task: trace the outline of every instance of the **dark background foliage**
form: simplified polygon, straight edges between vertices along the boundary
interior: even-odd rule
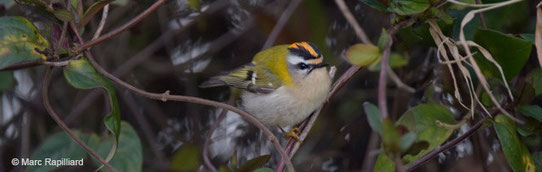
[[[210,77],[248,63],[254,54],[260,51],[281,15],[288,7],[291,1],[255,0],[200,0],[171,0],[133,27],[91,49],[94,57],[108,71],[134,86],[152,92],[162,93],[168,89],[171,94],[192,96],[224,102],[228,100],[228,87],[203,89],[197,86]],[[363,104],[368,101],[376,105],[379,69],[367,67],[355,74],[350,82],[332,98],[324,109],[292,162],[298,171],[356,171],[366,169],[367,157],[373,159],[381,152],[378,135],[369,126]],[[122,120],[130,124],[140,140],[142,157],[142,171],[168,170],[195,171],[203,167],[202,147],[206,134],[217,116],[214,107],[170,101],[162,102],[135,95],[124,88],[114,84]],[[397,88],[393,82],[388,82],[387,97],[390,118],[395,122],[408,110],[420,104],[435,103],[451,109],[456,120],[460,121],[466,113],[454,98],[451,76],[446,66],[438,63],[435,44],[428,32],[429,26],[423,12],[412,25],[402,29],[396,34],[392,51],[399,56],[398,66],[393,68],[403,82],[415,89],[413,93]],[[22,169],[11,165],[10,160],[15,157],[29,157],[55,133],[62,131],[49,115],[42,104],[41,90],[46,66],[0,73],[0,153],[0,168],[9,171]],[[352,65],[346,61],[344,55],[349,47],[360,42],[334,1],[304,0],[295,10],[274,44],[283,44],[301,41],[313,42],[320,47],[327,62],[338,67],[337,77]],[[83,90],[72,87],[59,71],[53,72],[49,93],[52,106],[69,127],[83,133],[104,139],[108,134],[103,119],[111,110],[107,94],[98,89]],[[437,156],[415,171],[511,171],[492,123],[487,122],[471,137]],[[467,39],[483,42],[495,41],[479,30],[486,28],[526,40],[533,45],[536,20],[536,1],[526,1],[483,13],[484,21],[478,14],[466,28]],[[78,46],[75,35],[68,34],[66,42],[57,42],[64,25],[56,16],[24,0],[14,2],[9,0],[0,4],[0,15],[5,16],[23,16],[30,20],[56,50],[70,50]],[[374,44],[378,43],[383,28],[390,28],[394,20],[403,20],[414,16],[393,16],[366,5],[368,1],[346,0],[348,7]],[[525,93],[523,85],[529,85],[533,90],[540,86],[530,82],[529,74],[539,67],[534,48],[527,56],[525,64],[513,65],[500,64],[505,68],[518,71],[507,77],[516,96],[525,94],[533,96],[523,104],[540,105],[542,101],[538,93]],[[151,5],[152,1],[117,1],[111,5],[103,33],[107,33],[132,19]],[[471,8],[450,8],[443,11],[452,23],[439,22],[445,35],[458,40],[460,20]],[[522,135],[521,140],[529,149],[536,163],[540,163],[540,144],[542,139],[539,134]],[[90,20],[88,25],[79,29],[85,40],[90,40],[100,22],[101,10]],[[499,74],[488,68],[483,74],[493,73],[495,93],[502,98],[507,96]],[[450,139],[456,138],[469,130],[468,124],[452,132]],[[59,145],[76,145],[66,137],[56,138]],[[482,119],[482,112],[479,108],[469,126]],[[64,8],[60,2],[44,1],[54,9]],[[99,163],[85,163],[84,170],[95,170]],[[81,167],[69,167],[60,170],[79,171]],[[483,102],[490,107],[491,102],[480,93]],[[95,1],[83,1],[85,7],[91,6]],[[518,104],[506,108],[515,112]],[[499,0],[489,0],[482,3],[502,2]],[[463,98],[468,97],[468,92],[462,91]],[[60,59],[71,55],[61,53]],[[534,118],[522,118],[532,122]],[[122,157],[120,147],[117,156]],[[535,79],[541,74],[533,74]],[[540,127],[539,122],[532,126]],[[466,89],[464,82],[460,87]]]

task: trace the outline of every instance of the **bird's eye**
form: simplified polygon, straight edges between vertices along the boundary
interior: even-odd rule
[[[310,67],[306,64],[304,63],[298,63],[297,65],[299,69],[304,70]]]

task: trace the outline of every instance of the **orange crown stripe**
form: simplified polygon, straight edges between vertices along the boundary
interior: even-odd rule
[[[318,59],[313,59],[307,61],[311,64],[319,64],[323,62],[323,58],[316,58]]]
[[[314,50],[312,46],[311,46],[306,42],[301,42],[297,43],[294,43],[289,46],[289,48],[300,49],[299,47],[302,47],[309,52],[312,56],[317,57],[318,57],[318,53]]]

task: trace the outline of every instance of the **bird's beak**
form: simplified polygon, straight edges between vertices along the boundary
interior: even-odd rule
[[[317,64],[312,67],[314,68],[320,68],[329,66],[329,64],[323,62],[318,64]]]

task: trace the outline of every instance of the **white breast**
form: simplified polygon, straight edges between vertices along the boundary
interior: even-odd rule
[[[310,75],[297,82],[295,87],[287,86],[280,87],[272,93],[266,94],[256,94],[246,91],[241,94],[242,101],[242,105],[246,111],[252,114],[263,123],[268,126],[277,126],[284,127],[294,125],[299,123],[309,116],[317,108],[321,105],[326,98],[330,88],[331,80],[325,68],[319,68],[312,71]]]

